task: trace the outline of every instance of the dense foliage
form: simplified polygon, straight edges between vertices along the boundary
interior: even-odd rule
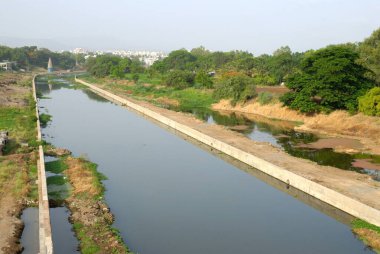
[[[13,61],[17,61],[17,68],[23,68],[28,69],[34,66],[38,67],[47,68],[48,59],[51,58],[53,63],[54,68],[59,69],[70,69],[74,67],[76,63],[77,57],[69,52],[57,53],[44,48],[38,48],[35,46],[28,46],[17,48],[12,48],[5,46],[0,46],[0,61],[6,60]],[[82,61],[84,59],[80,58]]]
[[[246,101],[255,97],[256,96],[255,85],[252,79],[244,75],[237,75],[233,76],[227,77],[215,85],[214,97],[218,99],[232,99],[232,104],[236,104],[236,102],[241,101]]]
[[[118,56],[108,55],[100,55],[102,56],[92,57],[87,60],[86,66],[89,73],[97,77],[102,77],[111,76],[115,78],[124,78],[125,74],[132,73],[136,74],[137,73],[143,73],[145,70],[142,63],[137,59],[122,58]],[[135,78],[136,80],[136,75]]]
[[[353,45],[336,45],[324,48],[308,54],[301,63],[300,67],[301,71],[288,78],[287,87],[292,90],[281,98],[284,104],[293,109],[296,109],[306,113],[321,112],[319,111],[328,112],[335,109],[347,109],[354,112],[357,108],[357,98],[362,95],[369,89],[373,87],[373,83],[368,80],[364,75],[369,71],[364,67],[356,62],[360,58]]]
[[[198,75],[197,82],[201,84],[205,87],[212,87],[212,79],[207,79],[205,74],[214,71],[221,73],[231,71],[237,71],[242,73],[249,77],[252,77],[257,85],[277,85],[284,81],[287,76],[295,72],[303,55],[302,53],[292,53],[289,47],[282,47],[274,52],[273,55],[263,55],[255,58],[251,53],[241,51],[219,52],[211,52],[202,47],[191,49],[190,52],[184,49],[173,51],[165,58],[159,61],[156,61],[150,69],[150,73],[159,73],[163,74],[173,70],[184,70],[202,74]]]
[[[194,74],[188,71],[178,70],[172,70],[174,71],[170,71],[164,80],[165,85],[172,87],[179,88],[185,88],[191,86],[194,82]]]
[[[375,87],[370,90],[363,96],[359,98],[359,111],[360,111],[367,115],[374,116],[380,116],[380,87]]]
[[[360,59],[360,63],[361,63],[373,72],[368,75],[376,81],[379,86],[380,84],[380,29],[375,30],[370,37],[364,40],[364,42],[359,45]]]

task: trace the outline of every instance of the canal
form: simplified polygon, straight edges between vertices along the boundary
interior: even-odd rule
[[[58,147],[66,148],[72,151],[74,156],[83,156],[98,164],[98,169],[109,178],[105,181],[106,193],[106,200],[116,218],[114,226],[119,229],[124,240],[134,253],[148,254],[225,253],[372,253],[361,241],[355,238],[348,225],[350,217],[309,197],[288,189],[284,186],[243,165],[207,148],[156,124],[136,113],[107,101],[88,90],[74,89],[68,85],[54,85],[49,87],[45,82],[38,82],[37,89],[46,98],[39,100],[40,112],[52,115],[52,121],[42,132],[45,140]],[[53,239],[55,246],[66,237],[62,236],[60,240]],[[52,216],[53,221],[66,216]],[[53,227],[62,223],[52,221]]]

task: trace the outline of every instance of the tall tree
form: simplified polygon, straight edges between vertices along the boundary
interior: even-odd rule
[[[283,102],[291,108],[300,110],[302,112],[317,112],[321,111],[328,112],[335,109],[347,109],[351,111],[356,111],[358,102],[357,98],[362,95],[374,85],[374,84],[364,76],[368,69],[357,63],[359,56],[352,46],[348,45],[333,45],[308,54],[303,60],[301,64],[301,72],[293,75],[288,79],[287,86],[292,90],[281,98]]]
[[[359,62],[365,66],[373,72],[374,73],[369,73],[369,77],[370,77],[375,80],[378,85],[380,85],[380,28],[376,30],[375,30],[370,37],[364,40],[359,46],[360,57]]]

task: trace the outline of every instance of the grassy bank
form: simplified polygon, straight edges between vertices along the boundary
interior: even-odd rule
[[[2,95],[0,98],[0,130],[7,130],[9,133],[9,139],[3,150],[3,156],[0,156],[0,226],[1,230],[0,239],[0,248],[6,253],[19,253],[22,248],[19,241],[23,228],[23,224],[20,219],[23,209],[27,206],[35,206],[38,202],[38,188],[36,184],[37,176],[37,155],[36,126],[35,105],[31,88],[31,75],[8,73],[0,73],[0,92]]]
[[[63,185],[67,183],[61,181],[68,181],[70,188],[69,195],[65,197],[64,202],[71,212],[70,219],[77,237],[80,242],[80,247],[81,253],[89,254],[92,253],[130,253],[117,230],[112,227],[114,218],[108,207],[104,201],[104,188],[102,181],[106,177],[97,171],[97,165],[82,158],[74,158],[69,156],[61,158],[56,161],[46,163],[47,170],[53,173],[62,174],[66,177],[57,177],[51,180],[53,185]]]
[[[152,83],[144,83],[141,79],[136,85],[133,81],[123,80],[115,80],[108,78],[95,78],[91,76],[80,77],[90,83],[100,84],[104,88],[116,93],[121,93],[130,96],[135,99],[148,101],[154,104],[162,107],[185,111],[196,108],[204,108],[209,109],[212,104],[216,102],[212,95],[212,91],[207,89],[201,89],[193,87],[184,89],[179,89],[160,85],[160,82],[156,81]]]
[[[380,253],[380,227],[376,226],[364,221],[359,219],[355,219],[352,223],[353,232],[359,236],[359,238],[376,251],[376,253]]]

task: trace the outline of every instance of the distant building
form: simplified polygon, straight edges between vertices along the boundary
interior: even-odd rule
[[[53,66],[51,58],[49,58],[48,63],[48,68],[47,66],[48,72],[49,73],[53,72]]]
[[[18,62],[12,61],[2,61],[4,62],[0,62],[0,69],[2,69],[6,71],[12,71],[12,67],[18,64],[16,63]]]

